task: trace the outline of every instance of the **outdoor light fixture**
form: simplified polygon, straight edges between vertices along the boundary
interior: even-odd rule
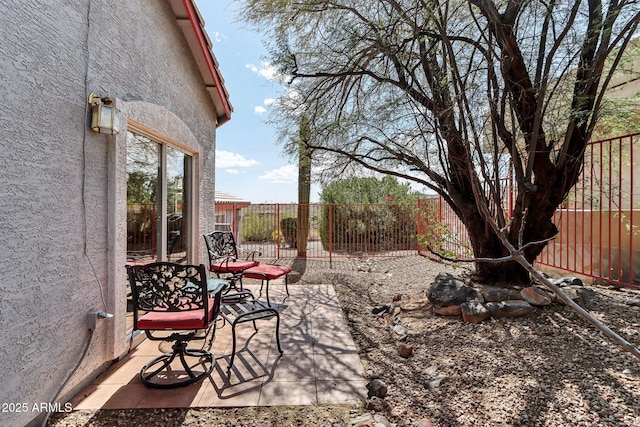
[[[91,112],[92,110],[91,129],[96,132],[106,134],[119,134],[119,115],[120,111],[115,108],[115,101],[107,96],[108,97],[101,97],[93,93],[90,93],[88,101]]]

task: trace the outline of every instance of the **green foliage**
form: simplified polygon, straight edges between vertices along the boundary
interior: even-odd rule
[[[266,221],[256,212],[248,211],[243,215],[242,222],[242,241],[254,241],[259,242],[270,241],[274,238],[274,233],[278,231],[271,225],[268,225],[274,223],[271,221]]]
[[[351,250],[355,248],[364,248],[371,251],[393,250],[415,246],[415,237],[417,233],[416,207],[419,194],[411,191],[409,184],[400,184],[396,178],[387,176],[379,180],[375,178],[351,178],[335,182],[324,188],[321,194],[321,199],[324,204],[320,221],[320,236],[324,248],[328,250],[330,243],[333,250]]]
[[[416,203],[421,194],[416,192],[412,192],[409,184],[402,184],[395,178],[390,176],[386,176],[381,179],[371,177],[363,178],[354,177],[334,182],[323,188],[320,197],[323,203],[346,204],[369,203],[367,204],[387,203],[391,202],[397,204]]]
[[[289,243],[287,232],[291,230],[290,223],[293,223],[294,239],[295,237],[295,228],[297,224],[297,218],[290,212],[280,212],[280,227],[277,226],[277,215],[275,211],[259,212],[248,209],[243,212],[241,234],[243,241],[262,242],[277,242],[281,243],[285,242]]]
[[[285,241],[289,247],[293,248],[297,247],[297,218],[293,217],[288,217],[286,218],[282,218],[280,222],[280,228],[283,235]]]
[[[127,174],[127,203],[155,203],[157,190],[157,176],[151,176],[141,171],[134,171]]]

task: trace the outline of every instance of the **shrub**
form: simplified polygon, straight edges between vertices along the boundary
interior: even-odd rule
[[[288,217],[286,218],[282,218],[280,222],[280,228],[283,235],[285,241],[289,247],[293,248],[297,248],[297,217]]]
[[[250,241],[263,242],[272,240],[273,234],[276,230],[273,226],[271,221],[266,221],[256,212],[247,211],[249,212],[244,213],[242,220],[242,229],[241,233],[243,241]]]
[[[357,250],[378,251],[416,248],[417,220],[416,206],[419,194],[411,191],[408,184],[400,184],[394,177],[386,177],[381,180],[373,178],[352,178],[336,182],[323,189],[321,198],[324,203],[320,225],[320,234],[323,247],[328,251],[330,234],[332,250],[352,251]],[[332,225],[330,230],[330,216]]]

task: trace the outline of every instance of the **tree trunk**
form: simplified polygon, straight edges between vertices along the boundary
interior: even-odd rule
[[[500,241],[498,237],[482,218],[480,213],[476,209],[473,213],[464,215],[462,220],[467,229],[476,260],[475,265],[475,278],[478,282],[507,287],[514,285],[526,285],[530,283],[529,272],[516,261],[512,260],[503,262],[477,261],[480,259],[485,259],[492,260],[505,257],[508,253]]]
[[[310,130],[308,120],[304,115],[300,122],[300,133],[298,165],[298,201],[297,232],[297,257],[302,258],[306,258],[307,254],[307,244],[309,228],[309,209],[310,197],[311,175],[311,151],[309,148]]]

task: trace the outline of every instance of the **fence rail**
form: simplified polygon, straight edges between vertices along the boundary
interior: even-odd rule
[[[545,249],[536,262],[540,264],[561,269],[615,284],[640,288],[640,183],[634,182],[640,171],[637,162],[640,157],[640,133],[590,143],[585,153],[585,166],[579,182],[556,213],[554,219],[559,229],[558,236]]]
[[[433,250],[445,255],[471,259],[473,255],[466,228],[440,196],[418,200],[417,205],[380,204],[366,205],[312,204],[308,205],[286,204],[258,204],[242,209],[238,224],[233,224],[242,246],[248,249],[260,250],[266,258],[294,258],[300,256],[311,258],[366,257],[393,257],[428,252],[427,245]],[[640,184],[633,182],[640,172],[636,163],[640,156],[640,133],[589,144],[585,157],[585,167],[580,181],[554,216],[554,220],[560,231],[539,257],[537,263],[619,285],[640,288]],[[510,214],[513,202],[512,185],[510,181],[504,183],[502,199],[506,213]],[[297,229],[304,214],[309,218],[306,243],[297,242]]]
[[[418,233],[417,206],[413,205],[383,204],[311,204],[307,205],[289,204],[255,204],[242,209],[237,230],[239,244],[245,249],[262,251],[264,258],[294,258],[300,256],[311,258],[360,257],[393,257],[416,253],[418,247],[417,238]],[[297,220],[305,216],[309,218],[305,244],[297,240],[297,229],[304,223]]]

